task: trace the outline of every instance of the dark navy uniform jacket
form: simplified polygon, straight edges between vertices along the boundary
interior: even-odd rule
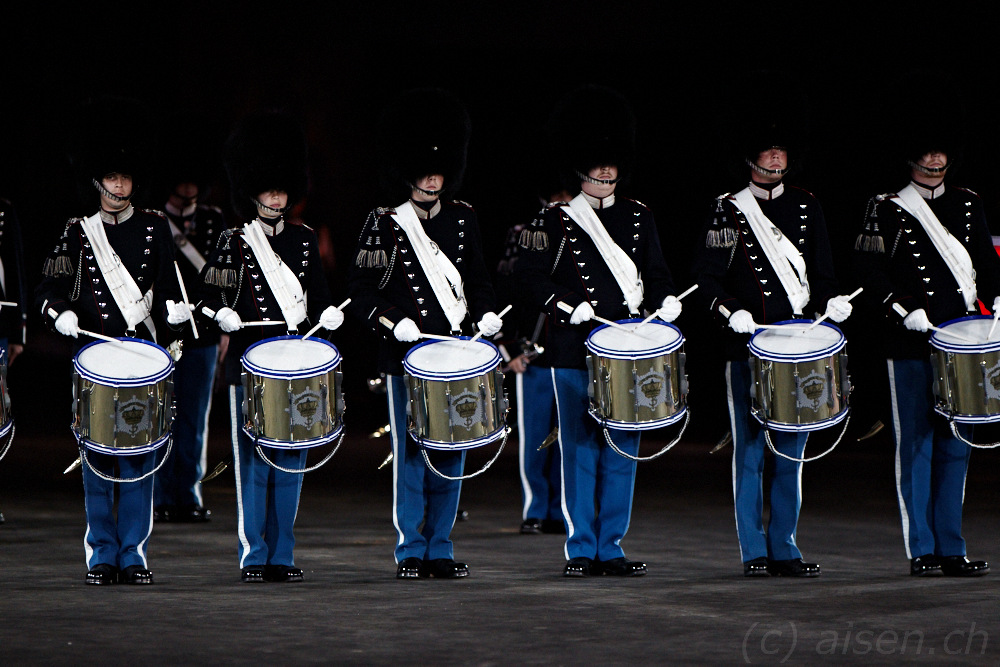
[[[574,308],[584,301],[589,301],[598,316],[611,320],[632,318],[621,289],[590,236],[560,207],[565,204],[553,204],[545,209],[522,231],[520,244],[524,249],[515,266],[518,285],[535,309],[543,309],[550,316],[540,343],[546,348],[544,358],[534,363],[551,367],[585,369],[587,353],[585,343],[590,331],[602,324],[595,321],[581,325],[569,325],[570,314],[555,306],[560,300]],[[643,306],[650,312],[659,308],[664,298],[675,293],[671,275],[663,257],[653,214],[645,205],[633,200],[615,196],[610,206],[594,209],[613,241],[628,254],[638,269],[643,285]],[[609,197],[602,201],[593,198],[594,203],[608,203]]]
[[[349,277],[350,311],[356,318],[365,323],[378,339],[378,371],[392,375],[403,375],[402,362],[409,349],[418,343],[400,343],[391,331],[396,324],[406,318],[413,320],[421,332],[439,335],[454,334],[405,233],[391,217],[395,209],[378,208],[370,214],[360,235],[356,256]],[[427,235],[454,265],[461,275],[469,314],[461,325],[462,333],[470,334],[472,325],[488,312],[496,312],[496,300],[490,277],[483,259],[479,228],[475,211],[465,202],[452,201],[435,204],[428,214],[415,206]]]
[[[2,262],[4,280],[0,288],[0,300],[17,303],[17,307],[3,306],[0,310],[0,338],[7,338],[9,343],[22,344],[26,343],[26,329],[28,301],[24,267],[24,257],[21,232],[15,209],[9,201],[0,198],[0,262]]]
[[[903,318],[891,309],[898,302],[908,312],[923,308],[932,323],[938,325],[952,319],[976,313],[967,309],[956,280],[919,222],[896,203],[896,194],[880,194],[870,200],[863,229],[855,244],[855,263],[865,290],[866,302],[876,309],[877,317],[873,325],[879,328],[884,354],[894,358],[926,358],[930,351],[927,333],[907,330],[902,323]],[[914,184],[940,222],[967,250],[973,263],[978,298],[991,309],[995,297],[1000,294],[1000,260],[993,246],[981,199],[971,191],[942,184],[933,190]]]
[[[758,325],[793,319],[793,309],[777,275],[760,246],[743,212],[738,209],[732,195],[726,193],[715,200],[704,231],[700,236],[693,269],[699,289],[692,295],[692,302],[710,311],[724,330],[724,352],[726,360],[747,360],[750,334],[737,334],[728,327],[728,319],[719,309],[723,307],[731,313],[746,309]],[[780,183],[772,190],[750,185],[763,214],[803,253],[811,297],[802,314],[808,316],[825,313],[827,300],[838,294],[826,224],[820,204],[810,192]]]
[[[36,289],[35,304],[50,327],[55,319],[48,311],[53,310],[57,316],[67,310],[75,311],[81,329],[115,337],[126,336],[127,326],[121,311],[107,286],[82,227],[80,217],[68,222],[60,239],[45,261],[42,281]],[[166,219],[162,213],[130,207],[116,215],[101,210],[105,231],[110,245],[143,294],[153,287],[153,301],[151,312],[158,339],[172,335],[166,321],[165,300],[182,301],[174,267],[174,246]],[[144,323],[138,323],[135,334],[138,338],[153,340]]]

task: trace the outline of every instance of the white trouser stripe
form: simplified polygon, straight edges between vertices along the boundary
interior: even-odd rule
[[[739,539],[739,527],[738,514],[735,506],[736,500],[737,463],[736,456],[738,440],[735,417],[735,412],[734,397],[732,385],[731,368],[732,361],[727,361],[725,373],[727,386],[727,400],[730,417],[731,433],[733,441],[732,476],[732,482],[734,501],[734,519],[736,523],[737,533],[741,551],[741,561],[746,561],[742,551],[742,543]]]
[[[519,438],[519,469],[524,499],[522,510],[522,520],[529,518],[527,513],[533,500],[532,490],[527,475],[525,464],[525,454],[528,444],[525,430],[523,373],[516,373],[516,397],[517,403]]]
[[[900,450],[901,446],[901,425],[898,408],[894,364],[893,359],[889,358],[887,363],[891,400],[894,438],[896,447],[895,452],[895,473],[898,503],[900,509],[904,542],[907,558],[912,559],[909,540],[909,517],[902,491],[901,480],[902,475]]]
[[[398,533],[397,548],[403,543],[404,537],[403,532],[400,528],[397,509],[397,501],[398,480],[400,473],[400,467],[402,456],[400,450],[406,446],[406,434],[405,427],[401,427],[396,423],[393,385],[394,376],[386,375],[386,379],[390,425],[390,441],[393,447],[393,458],[392,462],[393,476],[393,524]],[[403,439],[401,445],[397,447],[397,440],[400,436]]]
[[[231,423],[231,439],[233,450],[233,464],[238,512],[238,537],[243,548],[243,556],[240,561],[240,566],[242,570],[246,558],[250,552],[250,547],[245,530],[243,500],[241,491],[242,487],[242,471],[240,465],[239,438],[239,424],[238,411],[243,408],[236,403],[236,385],[231,385],[229,389],[229,396]]]
[[[561,411],[559,405],[559,394],[555,374],[555,369],[551,367],[550,372],[552,378],[553,390],[556,406],[558,434],[558,443],[560,450],[560,464],[561,482],[560,487],[562,511],[567,525],[567,540],[564,546],[564,553],[567,560],[569,560],[568,546],[568,542],[575,532],[574,525],[568,508],[566,496],[566,482],[565,473],[566,457],[564,452],[563,439],[563,430],[561,427]]]

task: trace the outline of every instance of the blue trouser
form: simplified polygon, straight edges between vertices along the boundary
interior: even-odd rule
[[[929,360],[889,359],[887,363],[892,405],[892,424],[896,447],[895,466],[898,498],[902,521],[904,543],[908,559],[933,553],[939,556],[966,556],[966,546],[961,534],[962,514],[966,476],[972,447],[952,435],[945,419],[935,415],[932,391],[933,373]],[[971,440],[972,426],[959,426],[962,436]]]
[[[127,479],[138,478],[154,469],[157,457],[165,455],[165,450],[161,449],[151,453],[127,456],[108,455],[86,450],[87,463],[82,466],[87,526],[84,544],[88,569],[100,564],[109,564],[123,569],[133,565],[147,568],[147,544],[152,531],[153,495],[153,475],[140,481],[115,483],[101,478],[91,470],[90,465],[106,476]],[[115,512],[116,487],[118,496],[117,519]],[[116,473],[115,462],[119,466]]]
[[[552,431],[555,417],[555,398],[550,369],[529,365],[524,372],[516,375],[516,386],[519,436],[519,465],[522,488],[522,519],[563,520],[560,487],[561,467],[558,447],[551,446],[539,451],[540,446]]]
[[[767,450],[766,432],[750,413],[751,376],[749,363],[744,361],[728,361],[726,367],[728,398],[734,451],[732,468],[736,522],[742,562],[762,557],[777,560],[789,560],[801,558],[795,537],[801,502],[801,474],[802,464],[779,456],[774,456],[770,488],[770,516],[766,533],[763,524],[763,490],[765,455]],[[769,436],[777,451],[795,458],[802,458],[808,433],[787,433],[772,431]]]
[[[636,462],[619,455],[605,442],[603,429],[588,413],[588,371],[575,369],[551,368],[550,375],[556,397],[559,430],[558,439],[562,463],[562,503],[567,529],[565,553],[567,559],[584,557],[605,561],[625,556],[620,544],[629,527],[636,469]],[[619,450],[636,456],[639,448],[639,432],[610,430],[610,434]]]
[[[239,556],[240,568],[265,564],[294,566],[294,527],[304,473],[292,473],[279,470],[267,463],[256,453],[253,440],[242,431],[242,407],[244,391],[242,385],[230,385],[231,436],[234,453],[234,469],[237,493]],[[263,452],[276,465],[292,470],[302,469],[306,466],[307,449],[288,450],[264,447]]]
[[[427,468],[419,447],[407,433],[406,409],[408,398],[404,377],[391,375],[387,377],[390,426],[393,456],[393,522],[398,534],[395,556],[397,563],[409,557],[415,557],[424,560],[453,558],[453,545],[450,534],[456,519],[461,489],[461,480],[445,480]],[[454,477],[461,475],[464,468],[465,452],[429,451],[429,456],[435,468],[443,474]]]
[[[203,505],[201,489],[201,480],[205,472],[206,462],[208,422],[218,350],[217,345],[187,348],[175,366],[173,377],[174,382],[175,414],[172,431],[174,445],[171,459],[155,474],[154,497],[155,506],[199,507]]]

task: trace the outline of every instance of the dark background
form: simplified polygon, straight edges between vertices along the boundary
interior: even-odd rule
[[[707,3],[633,2],[369,3],[234,5],[224,3],[98,6],[69,14],[44,4],[7,11],[0,61],[5,98],[0,105],[0,194],[15,202],[25,233],[27,267],[38,267],[68,218],[89,212],[78,203],[65,159],[66,133],[74,107],[90,95],[105,93],[138,97],[165,114],[180,109],[200,109],[221,139],[239,116],[260,106],[283,106],[294,112],[306,126],[311,152],[311,187],[302,216],[308,224],[331,232],[335,262],[328,273],[334,298],[343,298],[346,270],[364,218],[381,201],[377,188],[373,128],[378,112],[398,91],[432,84],[452,90],[466,102],[473,122],[468,175],[459,197],[477,208],[490,264],[500,258],[506,228],[529,220],[538,207],[533,176],[539,160],[537,129],[559,96],[576,85],[593,82],[614,86],[632,101],[638,122],[638,167],[632,181],[620,191],[649,205],[657,216],[663,247],[681,289],[692,283],[688,270],[696,235],[715,195],[740,188],[747,178],[728,169],[718,117],[743,107],[734,91],[754,69],[771,68],[794,78],[809,93],[809,150],[799,171],[787,180],[813,192],[823,203],[845,293],[853,285],[847,258],[870,195],[900,188],[907,173],[884,153],[887,130],[896,114],[925,116],[929,123],[959,102],[934,95],[940,88],[932,80],[902,105],[890,82],[911,67],[940,67],[956,81],[966,112],[966,155],[950,180],[980,192],[992,213],[997,208],[996,41],[993,14],[966,11],[958,4],[913,3],[896,12],[848,3]],[[706,416],[724,415],[724,384],[703,322],[686,312],[678,322],[688,337],[693,404]],[[355,384],[374,372],[368,339],[340,334],[346,369]],[[878,386],[879,371],[868,383],[864,320],[846,324],[859,392]],[[220,178],[208,199],[230,213],[224,180]],[[692,428],[716,433],[713,419],[693,419]],[[113,135],[118,118],[107,118],[106,132]],[[36,336],[42,327],[33,317],[30,330]],[[163,201],[136,202],[159,209]]]

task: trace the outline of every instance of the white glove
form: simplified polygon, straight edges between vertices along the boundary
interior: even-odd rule
[[[747,311],[741,309],[732,314],[729,318],[729,326],[736,332],[746,334],[755,332],[757,328],[757,324],[755,323],[751,314]]]
[[[334,330],[341,326],[345,318],[343,312],[332,306],[330,306],[321,313],[319,320],[319,324],[324,328],[330,330]]]
[[[661,308],[656,313],[657,317],[666,322],[671,322],[681,314],[682,308],[682,304],[676,297],[671,295],[664,298]]]
[[[915,331],[926,332],[932,324],[929,320],[924,309],[918,309],[911,312],[904,318],[903,323],[907,329]]]
[[[993,306],[993,310],[995,314],[999,309],[1000,311],[1000,296],[999,296],[994,299]]]
[[[480,332],[486,337],[492,336],[499,332],[503,324],[503,320],[493,312],[488,312],[483,315],[482,319],[478,322],[477,326]]]
[[[215,318],[223,332],[230,333],[239,330],[242,326],[242,321],[240,317],[235,311],[228,307],[224,307],[217,312]]]
[[[419,340],[420,332],[415,322],[409,318],[405,318],[398,322],[393,329],[393,333],[399,342],[414,342]]]
[[[840,295],[829,299],[827,303],[826,314],[829,319],[835,322],[842,322],[851,315],[853,308],[846,295]]]
[[[570,324],[575,325],[589,321],[594,317],[595,313],[593,308],[589,302],[584,301],[577,306],[572,312],[569,320]]]
[[[193,310],[193,306],[190,307],[183,303],[176,303],[171,300],[166,300],[167,314],[167,322],[172,325],[177,325],[191,319],[191,314]]]
[[[54,322],[54,326],[59,333],[66,336],[77,338],[79,334],[78,317],[73,311],[68,310],[61,313]]]

